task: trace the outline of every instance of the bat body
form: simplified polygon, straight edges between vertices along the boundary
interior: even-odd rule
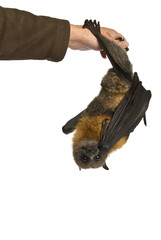
[[[107,170],[106,159],[108,154],[122,147],[126,142],[130,134],[138,124],[144,116],[148,106],[151,95],[150,91],[145,90],[138,78],[137,74],[132,72],[132,66],[126,53],[123,49],[110,40],[103,37],[100,33],[99,25],[94,22],[86,20],[84,26],[90,29],[92,33],[96,36],[106,53],[113,66],[113,68],[109,70],[102,80],[100,93],[90,103],[85,110],[69,121],[66,124],[63,128],[63,132],[67,134],[76,130],[73,139],[73,154],[75,161],[80,168],[97,168],[102,166]]]
[[[120,80],[116,74],[113,69],[110,69],[103,79],[101,84],[102,86],[101,90],[98,96],[89,104],[87,108],[82,115],[76,126],[76,130],[73,139],[73,152],[74,158],[76,162],[80,168],[88,168],[90,167],[95,168],[104,165],[107,154],[100,155],[98,147],[99,143],[101,130],[103,121],[106,119],[107,126],[110,122],[113,114],[116,108],[125,95],[129,88],[127,84]],[[110,152],[119,148],[127,141],[127,136],[122,137],[113,147]]]

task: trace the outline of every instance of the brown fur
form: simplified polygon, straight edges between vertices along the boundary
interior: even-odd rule
[[[108,118],[106,117],[108,116],[104,115],[102,116],[96,116],[92,117],[88,116],[83,117],[79,122],[77,126],[75,134],[73,138],[73,143],[77,143],[78,142],[82,139],[86,138],[87,139],[94,139],[98,141],[100,137],[100,133],[103,120]],[[109,123],[111,118],[111,117],[109,117],[108,120]]]

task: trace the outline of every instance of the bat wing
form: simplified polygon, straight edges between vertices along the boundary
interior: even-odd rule
[[[85,22],[83,28],[88,28],[93,34],[97,39],[104,50],[112,65],[115,71],[119,78],[125,82],[129,85],[130,85],[132,81],[132,77],[131,72],[132,74],[132,69],[131,64],[127,55],[125,51],[113,41],[110,40],[101,35],[100,30],[100,24],[95,21],[89,20],[85,20]]]
[[[116,109],[109,125],[106,129],[105,124],[106,126],[105,121],[103,122],[102,127],[100,143],[99,147],[100,151],[108,153],[110,149],[114,146],[114,144],[118,141],[124,136],[126,136],[130,134],[136,127],[144,116],[145,119],[145,113],[148,107],[151,96],[151,92],[146,90],[142,85],[142,84],[139,80],[137,73],[134,73],[134,76],[131,87]],[[145,120],[144,123],[146,123]]]
[[[76,126],[79,121],[83,116],[83,114],[85,111],[86,110],[83,111],[73,118],[68,121],[62,128],[62,131],[66,134],[68,134],[74,131],[76,127]]]

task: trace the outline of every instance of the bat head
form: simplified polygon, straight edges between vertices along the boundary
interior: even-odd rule
[[[81,170],[81,168],[85,169],[92,168],[98,168],[105,165],[105,161],[107,157],[107,154],[101,153],[100,155],[99,145],[98,141],[89,139],[83,139],[83,140],[76,143],[73,147],[73,153],[74,159],[76,163],[79,167]]]

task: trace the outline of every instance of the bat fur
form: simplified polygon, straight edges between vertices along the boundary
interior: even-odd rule
[[[118,105],[125,95],[129,88],[127,84],[119,79],[119,78],[116,74],[113,69],[110,69],[104,77],[101,84],[101,89],[99,95],[93,99],[93,101],[89,104],[87,108],[78,122],[76,126],[75,133],[73,139],[73,154],[75,161],[80,168],[97,168],[103,166],[108,155],[101,156],[101,159],[97,160],[98,153],[97,148],[99,142],[102,125],[103,120],[106,119],[107,125],[109,124],[114,111]],[[110,153],[122,147],[126,142],[129,136],[125,136],[119,140],[113,147],[109,153]],[[83,156],[87,156],[88,161],[82,161]],[[91,153],[93,149],[93,154]],[[129,68],[126,70],[129,71]],[[130,67],[131,70],[131,64]],[[124,51],[123,54],[124,56]]]

